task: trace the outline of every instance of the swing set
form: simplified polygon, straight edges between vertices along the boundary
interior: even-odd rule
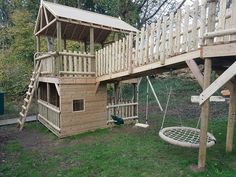
[[[196,128],[184,126],[182,124],[179,126],[165,127],[164,129],[164,124],[166,120],[166,117],[172,92],[172,88],[171,87],[168,95],[167,102],[165,108],[162,122],[161,127],[159,134],[160,138],[169,143],[175,145],[183,147],[193,148],[197,148],[199,147],[200,139],[200,128],[199,130],[200,116],[197,123]],[[162,107],[158,98],[155,92],[152,84],[148,76],[147,77],[147,85],[146,98],[146,102],[145,123],[139,123],[138,120],[135,126],[137,127],[148,128],[149,126],[148,122],[148,118],[149,92],[149,85],[155,98],[161,111],[163,111]],[[207,135],[207,140],[206,144],[208,148],[212,146],[216,143],[216,139],[215,138],[212,134],[208,132]],[[141,80],[140,80],[138,84],[138,90],[139,92],[139,87]],[[179,121],[182,122],[182,120]]]
[[[196,128],[188,127],[182,125],[180,126],[167,127],[163,128],[164,126],[165,121],[171,95],[172,91],[172,88],[170,88],[164,113],[162,123],[161,128],[159,132],[159,136],[165,141],[171,144],[183,147],[196,148],[200,147],[199,146],[200,138],[200,130],[199,128],[200,116],[197,123]],[[206,143],[207,147],[211,147],[212,146],[216,143],[216,139],[215,138],[212,134],[208,132],[207,135],[207,141]],[[182,122],[182,120],[179,121]]]

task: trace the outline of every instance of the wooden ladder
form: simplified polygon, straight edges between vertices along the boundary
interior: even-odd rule
[[[41,63],[40,61],[36,63],[34,70],[32,74],[32,76],[30,80],[30,83],[28,87],[28,91],[26,93],[26,97],[24,99],[24,103],[23,103],[21,112],[18,114],[20,114],[20,118],[18,120],[18,125],[20,129],[19,130],[21,131],[23,129],[26,118],[29,108],[30,105],[35,91],[37,89],[38,83],[38,79],[40,74],[41,68]]]

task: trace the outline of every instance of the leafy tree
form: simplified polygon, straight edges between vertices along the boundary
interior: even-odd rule
[[[10,47],[7,49],[1,52],[0,57],[0,68],[1,72],[0,79],[0,85],[8,95],[15,96],[24,92],[28,82],[31,73],[33,60],[34,47],[33,28],[34,24],[31,21],[30,14],[25,10],[16,10],[11,16],[12,25],[8,27],[6,35],[9,40],[10,38],[9,44],[10,42]]]

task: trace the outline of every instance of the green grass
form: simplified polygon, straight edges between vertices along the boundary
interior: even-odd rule
[[[110,129],[99,130],[67,138],[63,140],[53,139],[53,142],[61,141],[63,146],[54,147],[48,151],[34,150],[27,149],[22,147],[19,139],[9,141],[3,148],[3,152],[7,154],[6,162],[1,164],[0,169],[0,176],[16,176],[27,177],[31,176],[35,177],[40,176],[92,176],[141,176],[145,177],[150,176],[192,176],[233,177],[236,173],[236,153],[235,149],[231,154],[225,154],[225,139],[226,121],[218,121],[210,125],[210,129],[214,130],[217,140],[217,144],[208,150],[207,155],[207,168],[205,172],[199,173],[195,173],[190,170],[190,164],[197,164],[197,157],[198,153],[197,149],[193,149],[183,148],[167,144],[159,138],[158,133],[159,126],[153,127],[147,130],[138,130],[131,127],[121,127]],[[37,123],[32,123],[29,127],[41,133],[42,126]],[[42,134],[50,139],[52,138],[51,133],[43,131]],[[187,123],[191,124],[192,120]]]
[[[154,99],[152,97],[149,104],[153,106],[149,120],[151,125],[150,129],[134,128],[131,126],[122,126],[109,129],[104,129],[93,132],[89,132],[66,138],[62,140],[57,138],[39,123],[29,123],[24,131],[28,131],[29,136],[34,132],[46,142],[39,139],[32,140],[35,147],[31,148],[28,144],[25,148],[24,141],[21,136],[10,137],[6,143],[0,145],[0,153],[5,154],[4,161],[0,163],[0,176],[9,177],[15,176],[26,177],[39,177],[43,176],[52,177],[58,176],[75,177],[117,177],[154,177],[158,176],[163,177],[187,176],[196,177],[236,177],[236,150],[234,149],[232,153],[225,153],[226,121],[225,112],[218,113],[219,120],[214,118],[209,121],[209,131],[213,133],[217,140],[217,144],[207,150],[207,168],[204,172],[198,173],[193,172],[189,167],[193,164],[197,165],[198,153],[198,149],[183,148],[171,145],[161,140],[158,134],[162,119],[162,114],[158,109]],[[173,92],[165,126],[180,125],[180,116],[184,125],[195,127],[199,115],[199,111],[193,112],[198,106],[193,107],[189,100],[191,95],[199,93],[200,90],[196,83],[191,80],[187,79],[168,78],[157,81],[151,80],[164,107],[169,87],[172,86]],[[145,104],[145,80],[141,86],[140,98],[141,104]],[[219,108],[214,107],[213,112]],[[40,143],[35,145],[34,141]],[[236,143],[236,136],[234,140]]]

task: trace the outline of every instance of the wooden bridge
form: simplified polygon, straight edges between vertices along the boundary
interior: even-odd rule
[[[197,0],[192,7],[188,6],[183,10],[178,10],[175,14],[172,12],[169,17],[164,16],[162,20],[147,26],[146,28],[142,28],[141,32],[133,33],[126,37],[109,45],[102,49],[96,52],[96,70],[97,82],[112,80],[118,80],[150,74],[160,73],[166,70],[175,69],[186,63],[185,62],[193,59],[202,63],[204,58],[219,58],[233,56],[236,54],[236,45],[235,41],[236,27],[235,12],[236,10],[234,2],[230,7],[227,7],[226,1],[220,1],[219,8],[213,12],[209,11],[210,6],[206,6],[206,2],[200,5]],[[220,68],[227,67],[228,63],[226,66],[222,65],[222,60],[215,60],[213,66]],[[186,62],[192,68],[196,66],[191,62]]]

